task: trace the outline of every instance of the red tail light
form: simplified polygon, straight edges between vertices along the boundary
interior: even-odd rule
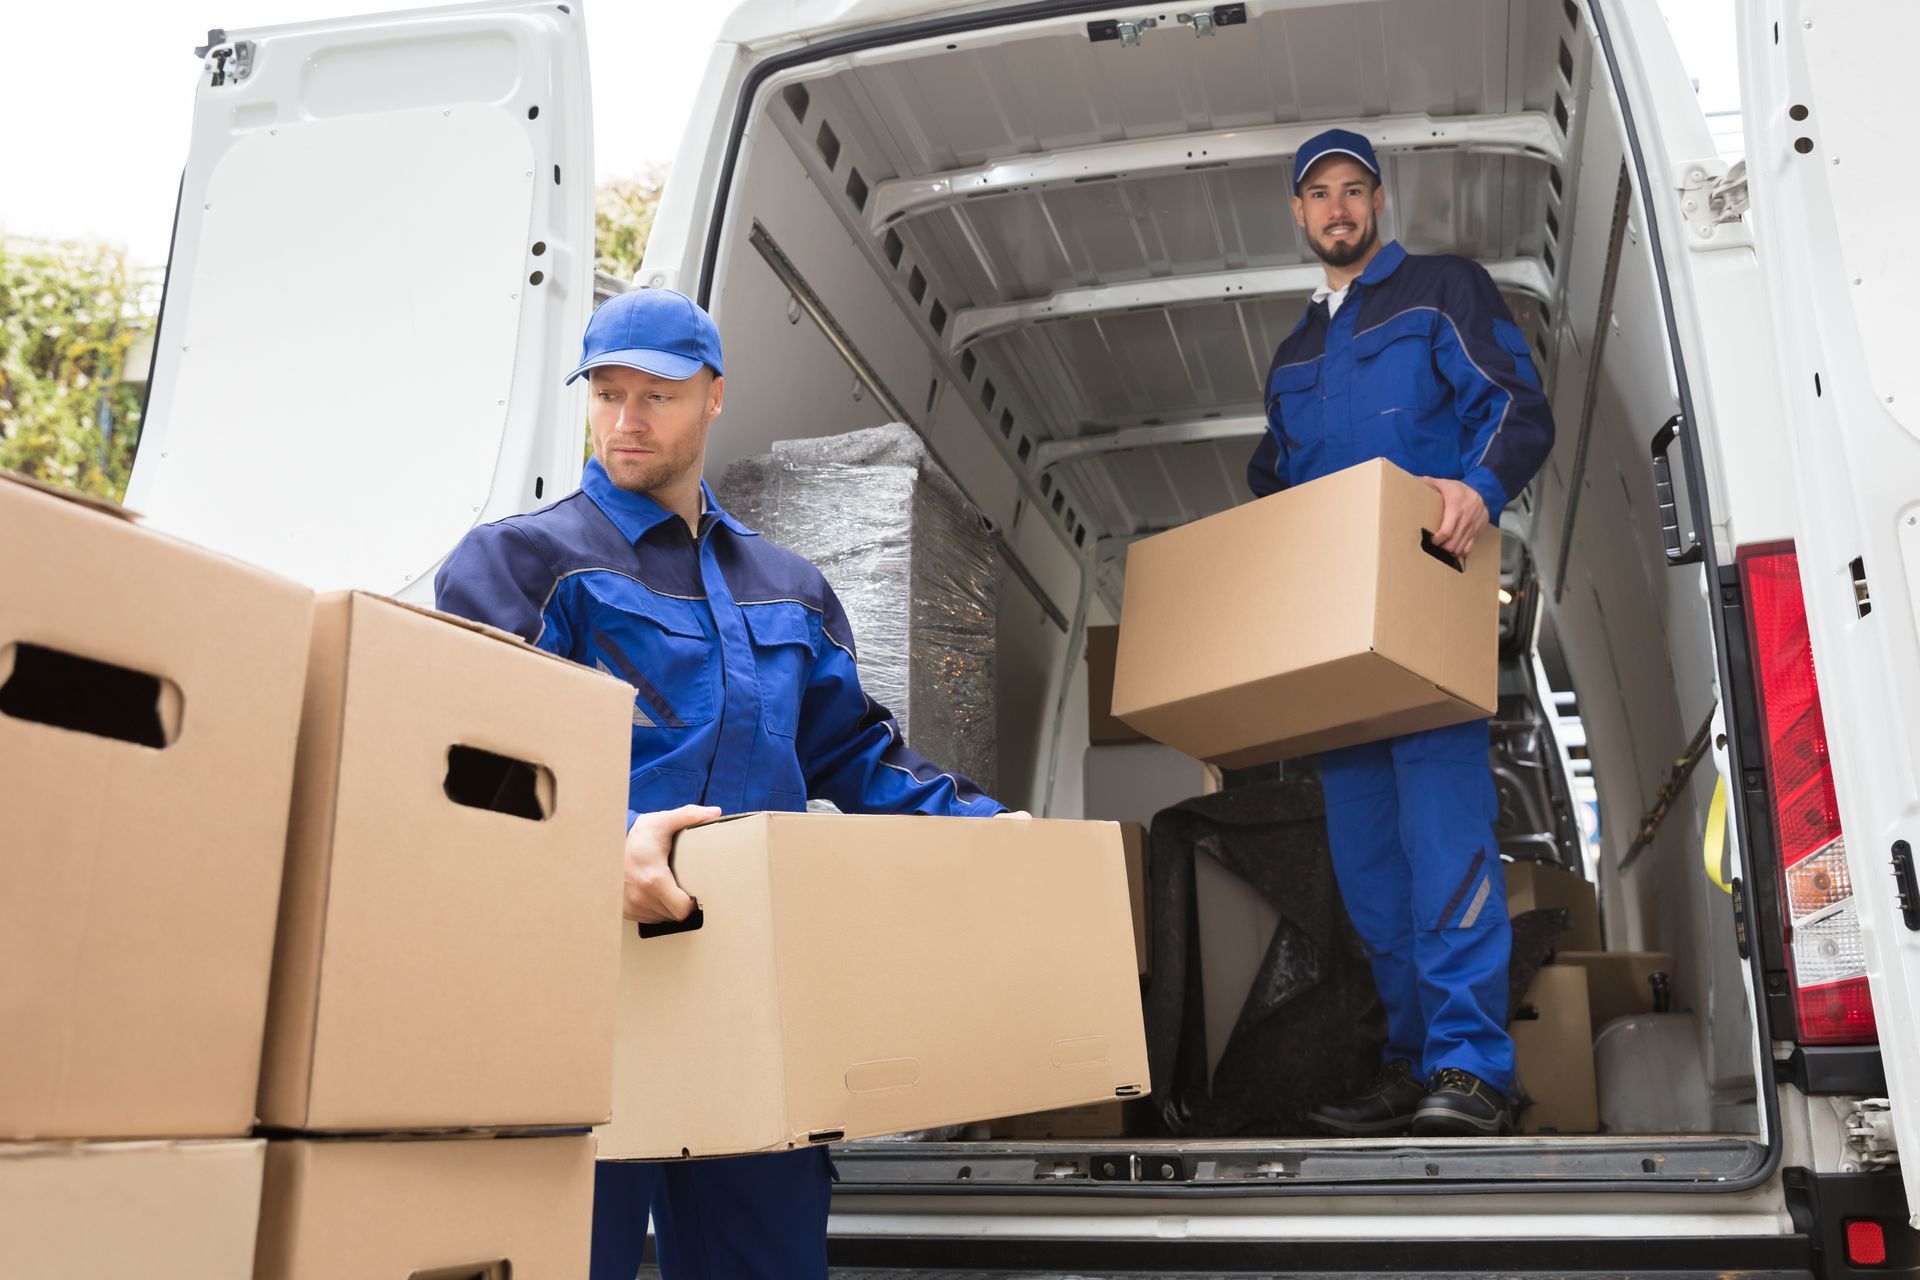
[[[1781,907],[1802,1044],[1872,1044],[1877,1035],[1865,974],[1865,953],[1847,864],[1795,550],[1790,542],[1742,547],[1737,555],[1746,593],[1751,654],[1759,689],[1780,870]]]

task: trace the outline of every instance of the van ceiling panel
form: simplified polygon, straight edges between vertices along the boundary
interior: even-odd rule
[[[1077,34],[1005,42],[863,67],[850,73],[892,140],[891,155],[899,173],[919,174],[964,167],[1010,155],[1114,140],[1263,124],[1413,113],[1447,116],[1552,109],[1552,58],[1526,59],[1526,84],[1509,86],[1510,50],[1528,47],[1535,29],[1565,24],[1556,0],[1390,0],[1254,11],[1249,22],[1201,40],[1174,26],[1148,33],[1137,47],[1089,40]]]
[[[1381,232],[1415,252],[1467,254],[1493,267],[1524,331],[1537,343],[1547,334],[1536,298],[1555,286],[1546,219],[1572,169],[1568,123],[1584,106],[1561,79],[1559,49],[1572,35],[1561,0],[1369,0],[1268,4],[1252,2],[1249,22],[1202,39],[1169,21],[1133,46],[1068,34],[997,32],[988,41],[863,59],[810,83],[812,110],[783,124],[803,153],[818,150],[814,133],[831,125],[836,155],[809,160],[832,199],[857,166],[862,195],[840,211],[849,228],[922,286],[903,307],[938,299],[946,359],[976,386],[991,380],[1039,448],[1009,461],[1049,480],[1093,532],[1086,549],[1107,559],[1101,587],[1110,592],[1127,537],[1208,514],[1245,499],[1244,468],[1261,421],[1261,380],[1273,350],[1300,319],[1317,267],[1290,216],[1290,133],[1263,145],[1248,130],[1378,122],[1388,205]],[[1071,453],[1060,444],[1139,428],[1154,432],[1142,443]],[[1270,273],[1305,265],[1300,279]]]
[[[1018,301],[1083,284],[1299,263],[1312,260],[1290,213],[1288,166],[1277,162],[1226,170],[1212,170],[992,197],[949,206],[899,224],[898,232],[978,303]],[[1538,255],[1543,244],[1548,166],[1542,161],[1512,156],[1430,152],[1383,159],[1389,204],[1381,231],[1416,252],[1460,253],[1485,260]]]
[[[1264,376],[1275,347],[1296,325],[1308,300],[1305,294],[1172,307],[1056,320],[991,338],[980,344],[983,364],[1013,369],[1045,411],[1055,437],[1066,438],[1155,418],[1185,416],[1238,405],[1237,412],[1260,413]],[[1524,332],[1532,333],[1536,304],[1529,297],[1504,293]]]

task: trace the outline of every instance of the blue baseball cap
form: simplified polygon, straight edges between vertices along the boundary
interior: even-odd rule
[[[1336,128],[1323,131],[1307,141],[1296,154],[1293,183],[1296,193],[1311,169],[1320,160],[1332,155],[1344,154],[1360,162],[1379,180],[1380,174],[1379,165],[1370,142],[1363,135],[1350,131]]]
[[[568,385],[599,366],[629,367],[677,382],[693,376],[703,365],[711,367],[717,376],[723,373],[720,338],[715,324],[706,311],[681,293],[663,288],[645,288],[618,294],[601,305],[591,317],[583,338],[581,364],[564,380]]]

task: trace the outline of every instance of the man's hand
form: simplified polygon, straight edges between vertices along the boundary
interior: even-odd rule
[[[1444,550],[1463,559],[1470,553],[1479,535],[1488,525],[1489,518],[1485,502],[1476,490],[1461,481],[1421,477],[1422,482],[1439,494],[1443,500],[1443,514],[1438,528],[1433,531],[1434,542]]]
[[[625,919],[649,925],[685,920],[697,904],[678,886],[669,863],[674,836],[685,829],[718,819],[723,814],[718,807],[687,805],[677,809],[639,814],[630,829],[625,843],[625,875],[623,912]]]

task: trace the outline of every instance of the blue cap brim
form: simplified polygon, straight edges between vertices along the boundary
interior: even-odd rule
[[[705,367],[702,360],[670,352],[641,348],[600,353],[583,363],[566,377],[565,384],[571,384],[594,368],[608,366],[631,368],[673,381],[686,380]]]
[[[1379,180],[1381,176],[1377,166],[1359,152],[1348,148],[1335,146],[1326,149],[1313,156],[1307,163],[1296,172],[1294,184],[1296,191],[1311,172],[1322,160],[1337,156],[1345,156],[1359,163]]]

